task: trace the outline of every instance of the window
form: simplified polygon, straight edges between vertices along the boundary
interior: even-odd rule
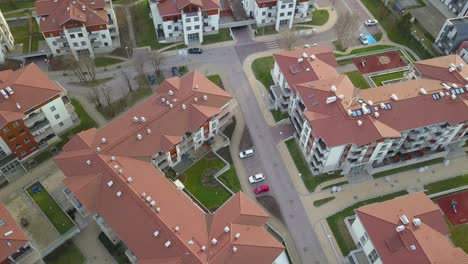
[[[16,136],[9,136],[8,139],[10,141],[12,141],[16,139]]]
[[[9,128],[8,127],[4,127],[3,129],[2,127],[2,132],[4,133],[8,133],[9,132]]]
[[[59,114],[57,114],[53,117],[55,117],[55,119],[59,119],[60,118]]]
[[[59,124],[60,127],[64,126],[64,124],[65,123],[61,122]]]
[[[56,41],[52,41],[52,43],[55,47],[57,44],[57,42]]]
[[[172,25],[168,25],[167,28],[167,29],[171,30],[169,29],[172,29]]]
[[[169,37],[172,37],[173,35],[173,33],[169,33]]]
[[[438,93],[433,94],[432,96],[434,100],[438,100],[441,99],[441,95]]]
[[[50,109],[52,112],[56,110],[56,107],[55,106],[51,106]]]
[[[200,29],[200,26],[199,25],[195,25],[194,29]]]
[[[292,15],[292,11],[291,11],[287,13],[288,16]]]
[[[24,134],[25,132],[24,128],[23,130],[22,128],[19,132],[20,135]]]
[[[20,124],[20,122],[18,121],[14,121],[13,125],[14,127],[18,127]]]
[[[263,23],[261,24],[265,23],[265,19],[262,19],[261,23]]]
[[[191,26],[189,26],[185,29],[190,30],[191,30]]]
[[[186,18],[186,23],[190,23],[191,21],[191,19],[190,18]]]
[[[369,259],[371,263],[374,263],[377,259],[378,261],[379,257],[375,249],[373,249],[368,256]]]
[[[265,10],[263,13],[262,11],[262,16],[265,16],[266,12]]]
[[[22,156],[26,155],[26,151],[24,150],[23,149],[20,153],[20,156]]]
[[[78,37],[83,37],[83,33],[78,33]]]
[[[21,145],[19,144],[15,144],[15,148],[17,149],[21,147]]]
[[[367,239],[364,234],[362,237],[361,235],[360,241],[361,245],[364,245],[367,240]]]
[[[86,42],[85,41],[81,41],[81,46],[85,46],[86,44]]]
[[[199,17],[195,17],[194,20],[196,22],[200,21],[199,20]]]
[[[49,37],[53,37],[55,35],[53,33],[49,33]]]
[[[107,35],[103,34],[100,36],[105,39],[107,37],[105,36]]]
[[[78,47],[78,43],[74,42],[73,45],[74,47]]]
[[[75,37],[75,35],[74,34],[70,34],[70,38],[74,39]]]
[[[104,46],[107,46],[110,45],[106,42],[104,42]]]
[[[280,13],[280,17],[283,17],[284,15],[284,13]]]
[[[25,138],[24,141],[26,143],[30,142],[30,139],[29,138]]]
[[[289,8],[292,8],[293,7],[293,3],[290,3],[289,6]]]
[[[284,4],[282,6],[281,4],[281,9],[283,9],[287,6]]]

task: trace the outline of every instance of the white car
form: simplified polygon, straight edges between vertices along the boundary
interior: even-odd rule
[[[368,19],[370,20],[366,20],[365,23],[366,26],[373,26],[378,24],[378,21],[374,19]]]
[[[360,34],[358,38],[358,39],[363,45],[367,45],[368,43],[368,39],[366,35],[362,34]]]
[[[260,173],[261,174],[257,174],[249,177],[249,181],[251,184],[259,182],[266,180],[265,179],[264,175]]]
[[[248,150],[241,151],[239,154],[239,156],[241,159],[250,157],[254,155],[254,153],[253,149],[246,149]]]

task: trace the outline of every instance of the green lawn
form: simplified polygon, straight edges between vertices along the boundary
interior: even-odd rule
[[[276,30],[274,25],[270,25],[270,26],[257,27],[256,31],[255,36],[261,36],[274,34],[279,33]]]
[[[15,27],[11,27],[10,30],[15,40],[15,44],[23,44],[23,53],[27,53],[35,51],[39,50],[38,49],[39,41],[44,40],[43,36],[42,35],[39,31],[39,29],[38,25],[34,19],[33,21],[33,28],[32,32],[29,31],[29,27],[30,26],[26,25]]]
[[[60,264],[64,263],[71,264],[80,264],[85,263],[85,258],[82,254],[77,246],[70,240],[69,240],[56,249],[51,253],[44,258],[45,263],[48,264]]]
[[[341,172],[342,171],[338,171],[331,175],[325,174],[314,176],[311,173],[309,169],[306,161],[297,143],[294,138],[284,141],[296,166],[303,180],[306,187],[310,192],[314,192],[315,188],[321,183],[334,179],[342,177]]]
[[[312,20],[308,22],[305,23],[309,25],[319,26],[323,25],[327,22],[329,18],[329,14],[328,10],[317,10],[312,13]]]
[[[121,113],[130,108],[141,100],[153,94],[152,90],[149,85],[128,93],[125,98],[126,100],[126,106],[119,100],[112,102],[110,106],[107,105],[97,109],[106,119],[111,119]],[[144,80],[147,82],[147,79]]]
[[[345,73],[349,78],[355,87],[362,89],[366,89],[371,87],[369,85],[367,82],[364,78],[359,71],[351,71],[353,72],[349,72]]]
[[[343,182],[338,182],[333,184],[327,185],[321,188],[321,190],[323,190],[331,188],[334,186],[341,186],[349,183],[347,182],[349,181],[341,181]]]
[[[187,190],[199,200],[205,207],[209,208],[216,208],[222,205],[226,200],[230,198],[231,194],[227,191],[220,185],[216,187],[207,187],[202,184],[202,180],[205,173],[209,172],[210,170],[217,171],[224,167],[225,164],[219,159],[216,157],[206,157],[206,156],[200,160],[186,171],[184,174],[185,178],[184,184]],[[211,174],[210,178],[211,177],[215,178]]]
[[[451,235],[450,237],[455,246],[461,248],[466,252],[464,253],[468,253],[468,225],[467,223],[460,225],[454,226],[448,221],[447,221]]]
[[[218,179],[224,183],[229,189],[235,193],[241,191],[241,188],[239,180],[234,167],[231,163],[231,165],[230,169],[218,177]]]
[[[119,63],[123,62],[124,60],[111,57],[96,57],[94,60],[95,66],[98,67],[103,67]]]
[[[320,206],[329,202],[337,198],[335,196],[331,196],[329,197],[328,197],[314,201],[313,204],[316,207],[320,207]]]
[[[343,255],[344,256],[348,255],[350,251],[356,249],[356,247],[348,230],[345,224],[344,220],[346,217],[354,215],[354,209],[358,208],[362,206],[370,204],[384,201],[389,200],[409,193],[405,191],[402,191],[394,193],[359,202],[327,218],[328,224]]]
[[[212,44],[215,43],[227,41],[231,40],[229,28],[222,28],[224,29],[219,29],[219,32],[216,34],[203,36],[203,40],[202,45]]]
[[[95,79],[97,80],[88,81],[87,83],[75,82],[71,82],[72,84],[84,86],[89,87],[93,87],[98,86],[111,80],[114,77],[105,77],[107,78]]]
[[[153,22],[150,16],[151,11],[150,10],[148,1],[144,1],[136,5],[132,6],[132,20],[135,33],[136,43],[138,47],[149,46],[153,49],[159,49],[166,46],[173,44],[171,43],[160,43],[158,42]]]
[[[267,90],[268,90],[270,86],[274,84],[270,72],[273,68],[275,62],[273,56],[267,56],[269,57],[264,57],[255,59],[252,63],[252,69],[255,76],[257,80],[259,80],[264,86]]]
[[[210,75],[212,76],[207,76],[208,79],[224,90],[225,89],[221,78],[220,75]]]
[[[5,14],[4,15],[5,18],[22,17],[29,15],[27,14],[31,15],[32,13],[32,11],[30,10],[28,11],[23,10],[19,11],[16,11],[11,13]],[[2,8],[1,10],[3,10]]]
[[[428,184],[425,187],[426,191],[424,192],[429,195],[432,194],[444,191],[463,186],[468,185],[468,174],[464,174],[453,178],[443,180]]]
[[[335,57],[339,58],[340,57],[349,55],[354,54],[366,53],[369,52],[382,50],[391,48],[395,48],[395,46],[389,45],[372,45],[366,47],[354,49],[350,52],[345,54],[341,54],[335,53]]]
[[[382,38],[383,34],[381,33],[377,33],[372,35],[376,41],[380,41]]]
[[[382,86],[383,84],[383,82],[396,79],[401,79],[407,71],[397,71],[399,72],[395,72],[381,75],[373,76],[371,78],[377,86]]]
[[[19,1],[15,0],[11,1],[7,0],[0,0],[0,9],[3,13],[20,9],[29,8],[33,8],[34,6],[34,0],[25,0]]]
[[[277,122],[278,122],[289,117],[290,116],[286,113],[282,113],[281,111],[277,110],[271,110],[272,115],[276,123]]]
[[[421,167],[427,166],[443,162],[445,158],[438,158],[430,160],[406,166],[377,173],[372,175],[374,178],[378,178],[383,177],[394,174],[410,170],[417,169]]]
[[[45,188],[38,182],[32,185],[39,185],[42,190],[38,193],[32,193],[32,186],[28,188],[27,190],[29,194],[44,213],[60,234],[64,234],[69,230],[74,227],[74,223],[70,220],[68,216],[59,206],[53,199],[49,194]]]
[[[189,72],[188,67],[184,65],[185,66],[181,66],[178,68],[181,75],[182,76],[188,73]]]

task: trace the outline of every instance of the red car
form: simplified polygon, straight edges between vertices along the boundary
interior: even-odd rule
[[[265,193],[263,192],[268,192],[269,190],[269,186],[267,185],[262,185],[259,187],[254,188],[254,193],[256,194]]]

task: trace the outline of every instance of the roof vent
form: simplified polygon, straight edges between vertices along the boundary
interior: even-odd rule
[[[165,103],[168,107],[169,106],[170,102],[168,99]]]
[[[208,96],[207,95],[203,95],[203,99],[205,102],[208,98]]]
[[[224,232],[227,233],[230,231],[230,228],[227,226],[224,227]]]
[[[456,67],[460,70],[462,70],[464,68],[464,64],[462,63],[461,63]]]
[[[380,106],[383,110],[386,106],[385,103],[380,103]]]
[[[168,94],[170,96],[174,95],[174,93],[171,89],[170,91],[169,89]]]
[[[375,119],[376,117],[377,119],[380,115],[379,112],[374,112]]]
[[[441,83],[444,89],[449,90],[451,89],[451,86],[444,82]]]
[[[449,70],[447,70],[451,73],[455,71],[457,69],[454,67],[449,67]]]
[[[14,93],[14,92],[10,86],[8,86],[4,89],[11,95]]]
[[[135,123],[139,122],[139,121],[138,117],[134,116],[133,119],[134,124]]]
[[[150,202],[150,204],[153,208],[156,204],[156,203],[154,200]]]
[[[9,241],[7,241],[7,246],[10,247],[12,246],[12,243]]]
[[[400,233],[401,232],[405,230],[405,226],[404,225],[400,225],[396,227],[396,231]]]
[[[201,248],[202,251],[205,251],[206,250],[206,246],[203,245]]]
[[[127,177],[127,182],[129,183],[133,182],[133,178],[131,177]]]
[[[172,109],[173,108],[173,104],[169,104],[169,107]]]
[[[91,165],[91,161],[90,160],[86,160],[86,164],[89,165]]]
[[[141,122],[146,122],[146,118],[142,116],[140,119]]]
[[[196,89],[200,88],[199,87],[198,84],[195,84],[194,87]]]
[[[85,11],[86,10],[86,6],[82,5],[82,11]]]
[[[142,192],[141,195],[144,199],[147,195],[146,192]]]
[[[158,237],[159,235],[159,231],[156,231],[153,233],[154,237]]]
[[[151,202],[152,200],[151,196],[147,196],[146,199],[147,202]]]
[[[413,221],[414,226],[420,226],[422,223],[423,222],[419,219],[421,218],[414,218]]]
[[[367,103],[370,105],[373,105],[373,101],[369,100],[368,101]]]
[[[111,156],[111,160],[114,161],[116,160],[116,157],[115,156]]]
[[[444,92],[440,91],[442,92],[439,92],[439,94],[441,97],[445,96]]]
[[[180,227],[178,226],[177,226],[173,229],[177,232],[180,231]]]
[[[347,110],[348,115],[352,115],[352,110],[350,109]]]
[[[299,63],[303,62],[303,58],[298,58],[297,62],[298,60],[298,64]]]
[[[362,126],[363,122],[361,120],[357,120],[357,124],[358,126]]]
[[[158,213],[161,211],[160,207],[157,207],[156,210]]]
[[[111,187],[113,185],[113,181],[112,180],[108,182],[107,183],[108,187]]]
[[[213,238],[211,241],[212,246],[213,245],[216,245],[218,243],[217,239]]]
[[[234,246],[232,249],[233,253],[236,253],[238,250],[238,248]]]
[[[453,83],[452,86],[453,88],[457,88],[458,87],[457,84]]]
[[[148,128],[146,131],[148,135],[149,134],[151,133],[151,129]]]
[[[235,235],[235,239],[239,239],[240,237],[240,233],[236,233]]]
[[[188,243],[189,245],[193,245],[194,244],[193,240],[189,240]]]
[[[187,107],[185,104],[182,104],[181,107],[184,111]]]
[[[303,58],[307,58],[308,57],[307,53],[303,52],[302,55]]]
[[[198,98],[196,97],[194,97],[194,101],[197,102],[198,102]]]
[[[398,98],[396,94],[392,94],[391,96],[391,100],[392,99],[396,101],[398,100]]]
[[[340,100],[342,100],[346,97],[342,94],[341,94],[337,96]]]
[[[6,237],[7,237],[12,234],[13,234],[13,230],[10,230],[4,233],[5,238]]]
[[[335,96],[331,96],[333,97],[327,97],[326,102],[328,104],[329,104],[336,101],[337,99],[337,97]]]
[[[306,68],[306,71],[309,72],[310,70],[310,68]]]
[[[141,140],[142,139],[142,135],[141,134],[137,134],[136,138],[137,136],[137,140]]]
[[[450,63],[449,67],[455,67],[457,66],[453,63]]]
[[[121,190],[120,192],[119,190],[116,194],[117,197],[120,197],[122,194]]]
[[[45,17],[41,17],[41,21],[45,21]]]
[[[405,225],[409,223],[409,220],[406,215],[404,215],[400,216],[400,218],[401,222]]]
[[[413,244],[411,245],[409,246],[411,247],[409,247],[411,251],[415,251],[416,250],[416,246]]]
[[[119,169],[118,173],[121,174],[123,174],[124,170],[123,172],[123,169]]]
[[[310,59],[313,60],[317,59],[316,58],[316,57],[313,53],[311,56],[310,54]]]
[[[337,89],[335,85],[332,85],[330,89],[331,92],[336,92]]]
[[[457,97],[455,94],[452,94],[451,97],[454,101]]]
[[[96,151],[99,152],[101,151],[101,148],[100,147],[96,147]]]
[[[7,93],[2,89],[0,89],[0,93],[6,98],[4,99],[8,99],[9,97]]]
[[[165,244],[165,247],[168,248],[171,244],[172,243],[168,240]]]
[[[119,168],[119,164],[118,166],[117,164],[113,166],[114,169],[118,169]]]
[[[107,139],[103,137],[102,139],[101,137],[101,143],[105,144],[107,141]]]
[[[306,48],[310,48],[310,45],[308,44],[304,44],[304,46],[302,47]]]
[[[21,107],[20,103],[16,102],[16,106],[19,111],[21,108]]]
[[[96,4],[95,3],[95,1],[94,0],[89,3],[92,5]]]
[[[424,95],[428,94],[427,93],[427,92],[424,88],[420,88],[419,92]]]
[[[161,100],[163,104],[166,100],[163,96],[161,99]]]

